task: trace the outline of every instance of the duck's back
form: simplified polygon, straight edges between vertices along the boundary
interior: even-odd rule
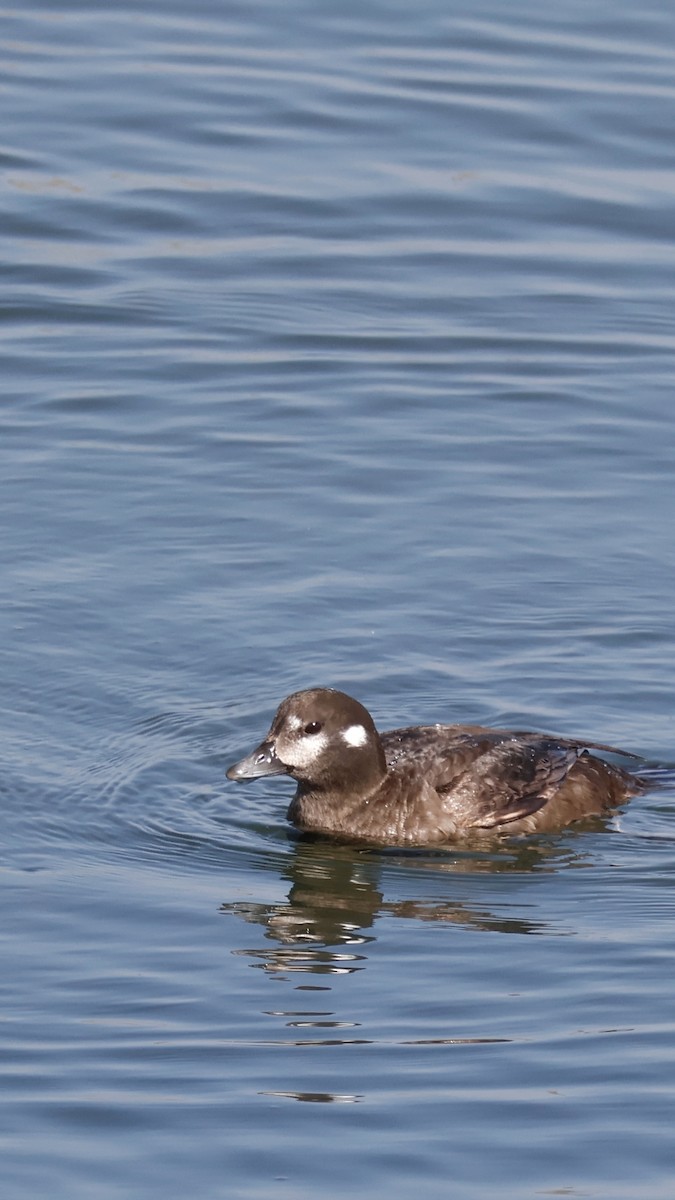
[[[402,795],[420,794],[417,814],[409,813],[409,833],[421,841],[427,840],[435,830],[435,840],[479,829],[501,829],[513,833],[553,829],[588,816],[602,814],[640,790],[643,784],[637,777],[588,753],[587,747],[617,754],[622,753],[609,746],[529,732],[516,732],[471,725],[438,725],[392,730],[382,735],[389,776],[389,789]]]

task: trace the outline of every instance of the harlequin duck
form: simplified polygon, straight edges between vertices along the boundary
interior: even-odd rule
[[[359,702],[338,690],[315,688],[294,693],[281,702],[265,740],[250,754],[227,770],[228,779],[242,781],[286,773],[299,785],[286,815],[301,830],[384,846],[429,846],[453,841],[484,831],[512,834],[554,830],[587,816],[602,813],[643,789],[643,780],[588,753],[588,748],[622,756],[624,752],[595,742],[469,725],[412,726],[379,734],[369,712]]]

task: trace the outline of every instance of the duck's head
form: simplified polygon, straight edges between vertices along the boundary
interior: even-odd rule
[[[364,706],[344,693],[333,689],[313,688],[291,694],[280,704],[267,736],[255,750],[227,770],[227,777],[232,780],[247,781],[273,775],[287,774],[313,790],[347,791],[353,789],[364,792],[378,785],[387,773],[384,752],[372,718]]]

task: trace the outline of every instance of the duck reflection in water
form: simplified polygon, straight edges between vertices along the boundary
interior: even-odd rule
[[[296,839],[291,856],[283,870],[283,877],[290,884],[287,901],[271,904],[238,901],[223,904],[220,911],[262,926],[268,939],[276,945],[272,948],[242,949],[236,952],[254,959],[269,972],[311,972],[317,974],[345,974],[363,969],[367,961],[367,945],[375,940],[373,930],[376,919],[386,916],[458,925],[472,929],[515,934],[555,933],[547,922],[538,922],[515,914],[513,905],[504,904],[502,911],[492,911],[451,900],[385,899],[380,882],[385,863],[399,872],[405,888],[415,890],[415,873],[424,873],[426,893],[430,877],[487,874],[510,872],[525,874],[543,870],[550,871],[569,860],[569,849],[546,839],[493,853],[463,852],[455,855],[394,852],[385,854],[343,845],[331,845],[320,839],[305,836]]]

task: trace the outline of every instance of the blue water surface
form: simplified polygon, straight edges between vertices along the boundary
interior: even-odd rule
[[[341,1196],[483,1200],[565,1195],[607,1200],[672,1200],[675,1177],[675,899],[675,619],[675,446],[672,391],[675,374],[675,14],[664,0],[527,3],[234,2],[38,5],[3,10],[0,448],[1,795],[0,1180],[6,1200],[185,1200],[333,1200]],[[345,688],[369,706],[379,726],[462,720],[583,735],[642,754],[653,787],[610,820],[490,847],[406,853],[302,841],[286,826],[287,781],[229,785],[224,768],[258,741],[284,694],[317,683]]]

